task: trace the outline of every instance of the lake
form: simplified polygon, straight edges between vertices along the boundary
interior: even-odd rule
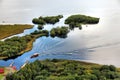
[[[100,18],[100,20],[99,24],[95,25],[88,25],[88,28],[84,25],[82,25],[83,29],[81,30],[77,29],[77,28],[71,31],[66,39],[46,37],[42,37],[37,39],[36,40],[33,44],[33,48],[31,51],[27,52],[19,57],[15,59],[11,59],[7,61],[0,60],[0,66],[8,66],[11,62],[15,61],[14,65],[18,68],[22,65],[28,60],[31,62],[35,61],[37,59],[41,60],[49,58],[50,59],[54,58],[61,59],[79,60],[96,63],[103,64],[111,64],[120,67],[120,62],[119,64],[120,58],[119,59],[120,53],[120,21],[120,1],[118,0],[67,0],[51,0],[53,1],[47,0],[0,0],[0,23],[2,24],[3,20],[4,22],[9,24],[18,23],[32,24],[32,22],[31,22],[34,17],[45,16],[57,15],[61,14],[64,15],[64,18],[60,20],[60,22],[54,25],[45,25],[45,29],[49,30],[53,27],[60,26],[64,25],[64,21],[69,15],[76,14],[83,14]],[[30,33],[37,29],[36,26],[32,29],[29,29],[24,31],[24,33],[20,34],[18,34],[18,36],[22,36]],[[40,56],[36,58],[30,59],[30,56],[34,54],[35,53],[40,53]]]

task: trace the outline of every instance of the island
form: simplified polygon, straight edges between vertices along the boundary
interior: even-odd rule
[[[61,18],[63,18],[63,15],[60,15],[56,16],[48,16],[44,17],[40,16],[39,18],[33,18],[32,22],[34,23],[32,24],[37,24],[38,25],[38,29],[40,29],[40,30],[44,28],[43,26],[46,24],[54,24],[60,21]]]
[[[0,27],[0,39],[2,39],[16,34],[21,33],[26,29],[29,29],[33,27],[33,25],[27,24],[1,24]]]
[[[79,27],[79,29],[82,29],[82,26],[80,25],[85,24],[95,24],[99,23],[99,18],[88,16],[79,14],[77,15],[72,15],[68,17],[65,21],[65,24],[68,24],[70,28],[70,29],[74,29],[75,27]]]
[[[54,24],[60,21],[58,20],[64,17],[63,16],[63,15],[60,15],[56,16],[50,16],[44,17],[40,16],[39,18],[35,18],[31,21],[35,24],[43,25],[46,24]]]
[[[69,31],[69,28],[66,26],[61,26],[63,27],[59,27],[53,28],[51,29],[50,34],[51,37],[55,37],[66,38]]]
[[[120,69],[119,69],[112,65],[101,65],[90,63],[79,61],[70,60],[54,59],[50,60],[48,59],[46,60],[40,61],[38,60],[32,63],[27,64],[26,66],[17,72],[16,72],[12,74],[8,74],[6,77],[7,80],[119,80],[120,78]]]

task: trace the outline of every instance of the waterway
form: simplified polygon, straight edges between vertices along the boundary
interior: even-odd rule
[[[101,18],[99,24],[95,25],[88,25],[88,28],[84,25],[82,25],[83,29],[81,30],[77,29],[77,28],[71,31],[66,39],[46,37],[42,37],[35,40],[32,50],[22,55],[17,58],[8,60],[7,61],[1,60],[0,61],[0,66],[7,66],[12,62],[14,61],[14,66],[15,66],[19,69],[20,66],[23,65],[28,59],[31,63],[32,62],[38,59],[41,60],[49,58],[50,59],[54,58],[61,59],[79,60],[96,63],[103,64],[111,64],[120,67],[120,62],[119,64],[120,58],[119,59],[120,54],[120,23],[120,1],[118,0],[76,0],[78,1],[72,0],[51,0],[53,1],[45,0],[0,0],[0,23],[2,24],[3,20],[4,22],[9,24],[18,23],[32,24],[32,18],[42,16],[46,16],[57,15],[61,14],[64,15],[64,18],[60,20],[60,22],[54,25],[45,25],[45,29],[49,30],[53,27],[62,26],[64,25],[64,21],[69,15],[76,14],[83,14],[97,17]],[[37,25],[32,29],[28,29],[23,32],[24,33],[17,34],[17,36],[22,36],[30,33],[37,29]],[[40,53],[39,57],[31,59],[29,57],[35,53]]]

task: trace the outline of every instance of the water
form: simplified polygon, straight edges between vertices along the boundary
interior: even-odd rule
[[[100,21],[99,24],[95,25],[88,25],[88,27],[87,27],[83,25],[83,29],[82,30],[76,29],[72,31],[69,33],[67,38],[66,39],[56,38],[46,37],[37,38],[33,45],[33,49],[31,51],[27,52],[19,57],[15,59],[13,59],[6,61],[0,60],[0,66],[8,66],[13,60],[15,63],[14,65],[18,68],[27,60],[31,61],[32,62],[37,59],[43,60],[44,59],[50,58],[66,59],[81,60],[95,63],[104,64],[111,64],[120,67],[119,59],[120,53],[120,25],[120,1],[118,0],[76,0],[78,1],[72,0],[51,0],[53,1],[47,0],[7,0],[0,0],[0,22],[4,21],[7,23],[31,23],[32,18],[40,16],[46,16],[63,14],[64,18],[58,23],[54,25],[47,25],[46,24],[45,29],[49,30],[53,27],[60,26],[64,25],[64,19],[68,16],[72,14],[84,14],[97,17],[100,17]],[[40,55],[40,56],[36,58],[30,59],[30,56],[36,52],[41,54]],[[36,30],[36,26],[32,29],[32,30]],[[27,31],[24,31],[23,35],[25,35]],[[32,32],[30,28],[28,35],[31,31]]]

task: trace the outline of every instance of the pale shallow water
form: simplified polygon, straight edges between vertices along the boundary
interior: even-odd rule
[[[120,57],[119,59],[120,53],[120,5],[120,1],[118,0],[76,0],[78,1],[72,0],[51,0],[53,1],[47,0],[0,0],[0,22],[4,21],[7,23],[26,23],[24,24],[30,23],[31,25],[32,18],[40,16],[46,16],[63,14],[64,18],[58,23],[54,25],[47,25],[46,24],[45,29],[49,30],[53,27],[60,26],[64,25],[64,19],[68,16],[74,14],[84,14],[97,17],[100,17],[100,21],[99,24],[95,25],[88,25],[88,27],[87,27],[83,25],[83,29],[82,30],[76,29],[72,31],[69,33],[67,38],[65,39],[47,37],[37,38],[33,45],[33,49],[31,51],[27,52],[19,57],[15,59],[13,59],[6,61],[0,60],[0,66],[8,66],[13,60],[15,63],[14,65],[18,68],[27,60],[31,61],[32,62],[37,59],[41,59],[39,60],[50,58],[67,59],[80,60],[85,61],[102,64],[111,64],[120,67]],[[32,29],[30,29],[21,34],[17,35],[22,36],[28,33],[28,34],[35,30],[36,30],[36,26]],[[40,53],[40,56],[36,58],[30,60],[30,56],[36,52]]]

